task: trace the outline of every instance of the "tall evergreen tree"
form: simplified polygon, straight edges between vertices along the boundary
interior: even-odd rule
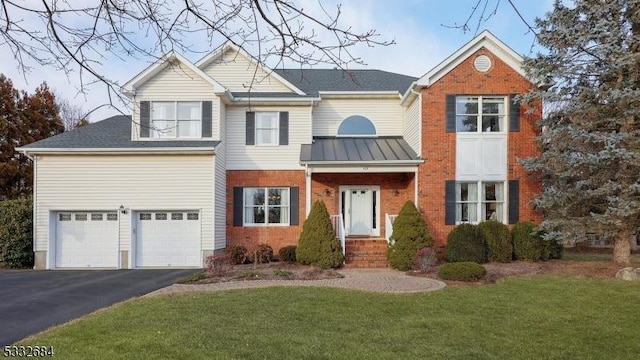
[[[529,170],[539,172],[544,178],[544,191],[534,202],[546,214],[542,226],[550,238],[581,241],[590,233],[614,243],[613,261],[627,264],[630,259],[630,240],[640,225],[640,0],[576,0],[569,6],[558,0],[545,19],[537,19],[538,41],[549,51],[526,61],[525,68],[531,78],[540,80],[546,85],[524,96],[524,101],[543,100],[548,107],[541,122],[542,132],[540,139],[542,150],[540,157],[523,161],[523,165]]]
[[[10,80],[0,73],[0,200],[10,199],[31,193],[33,180],[33,166],[31,160],[16,150],[17,148],[54,135],[64,131],[64,126],[59,116],[54,97],[45,83],[39,86],[33,95],[16,90]]]

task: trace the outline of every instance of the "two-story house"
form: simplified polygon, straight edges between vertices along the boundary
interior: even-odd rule
[[[136,76],[123,87],[133,106],[132,116],[116,116],[21,148],[34,161],[34,247],[38,269],[82,268],[202,267],[207,256],[236,243],[250,248],[263,242],[277,249],[297,243],[306,214],[315,200],[324,200],[342,242],[379,242],[389,236],[395,215],[407,200],[414,200],[438,242],[443,245],[449,230],[457,223],[494,219],[510,224],[521,218],[539,220],[529,203],[541,184],[526,174],[516,159],[536,154],[534,120],[540,116],[540,108],[525,113],[511,98],[533,87],[521,68],[522,57],[485,31],[420,78],[374,70],[304,69],[267,69],[233,44],[225,44],[195,64],[172,52]]]

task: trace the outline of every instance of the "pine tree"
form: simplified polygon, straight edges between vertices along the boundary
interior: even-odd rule
[[[629,263],[631,237],[640,225],[640,2],[629,0],[575,0],[571,7],[558,0],[545,19],[537,19],[538,41],[549,51],[526,60],[525,68],[530,78],[540,80],[545,85],[524,96],[523,101],[543,100],[548,108],[541,123],[541,157],[522,161],[526,169],[540,173],[544,180],[544,190],[534,203],[546,214],[542,227],[547,233],[546,237],[572,241],[582,241],[590,233],[614,243],[613,261],[620,263]]]
[[[0,74],[0,200],[16,198],[23,195],[28,195],[32,192],[33,178],[33,166],[31,160],[24,155],[18,152],[15,148],[55,135],[64,131],[64,127],[58,113],[55,99],[46,84],[42,84],[32,95],[16,90],[10,80]]]

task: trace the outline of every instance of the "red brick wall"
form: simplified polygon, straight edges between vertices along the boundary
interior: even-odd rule
[[[452,226],[445,225],[445,180],[455,180],[455,165],[456,133],[446,133],[445,124],[445,98],[446,94],[503,95],[526,92],[531,88],[532,84],[509,66],[483,47],[472,55],[430,87],[422,89],[422,136],[423,156],[427,161],[419,168],[419,206],[437,242],[443,245]],[[526,114],[526,109],[521,106],[520,132],[508,132],[508,180],[520,179],[520,219],[540,221],[540,214],[533,210],[530,203],[534,195],[540,191],[541,187],[539,180],[535,177],[530,177],[516,159],[527,157],[537,154],[537,147],[534,137],[538,134],[534,122],[541,117],[541,108],[539,105],[533,114]],[[488,56],[492,62],[492,68],[484,73],[478,72],[473,66],[474,59],[481,54]]]
[[[385,213],[392,214],[397,214],[407,200],[414,200],[414,173],[317,173],[312,175],[312,202],[319,200],[323,200],[330,214],[339,214],[339,209],[340,199],[339,186],[346,186],[354,185],[367,186],[380,186],[380,218],[379,222],[380,226],[380,237],[384,237],[385,231]],[[325,195],[325,189],[329,189],[329,194]]]
[[[257,245],[264,243],[270,245],[276,254],[281,247],[288,245],[297,245],[299,237],[305,217],[305,174],[303,170],[297,171],[281,171],[243,170],[241,171],[227,171],[227,201],[226,205],[228,217],[226,222],[227,234],[227,245],[243,245],[250,250]],[[259,226],[253,227],[233,226],[233,187],[253,187],[256,186],[270,186],[299,187],[299,226]]]

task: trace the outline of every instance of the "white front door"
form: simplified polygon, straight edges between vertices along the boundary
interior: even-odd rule
[[[350,192],[350,209],[351,213],[350,220],[350,235],[371,235],[373,227],[373,202],[372,191],[368,189],[352,189]]]

